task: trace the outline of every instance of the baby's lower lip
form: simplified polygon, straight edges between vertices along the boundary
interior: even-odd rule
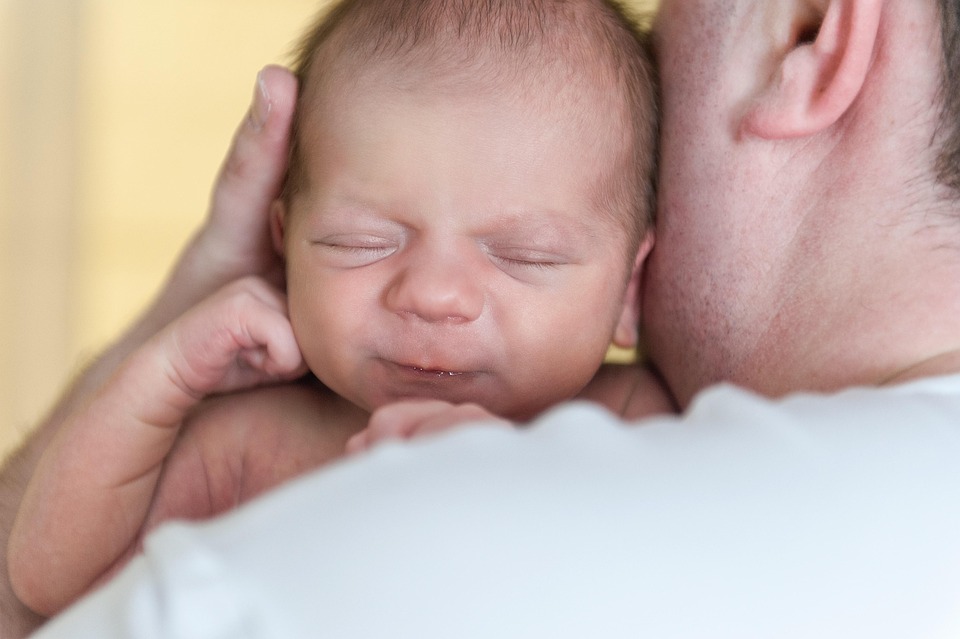
[[[446,368],[443,364],[435,364],[426,362],[402,364],[391,360],[381,359],[370,375],[370,387],[379,398],[375,403],[379,405],[386,403],[407,399],[437,399],[456,404],[468,402],[475,402],[484,405],[488,396],[488,387],[491,381],[487,372],[457,367]]]

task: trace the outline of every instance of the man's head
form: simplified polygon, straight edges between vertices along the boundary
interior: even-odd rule
[[[640,39],[620,13],[597,0],[481,3],[470,0],[355,1],[341,4],[305,38],[299,65],[302,84],[292,173],[282,208],[275,217],[287,261],[291,319],[310,367],[334,390],[368,410],[401,397],[424,396],[480,403],[499,414],[522,419],[576,393],[595,373],[611,340],[627,346],[636,339],[638,260],[647,252],[655,133],[653,77]]]
[[[958,306],[957,215],[957,2],[940,0],[662,0],[655,30],[663,100],[657,244],[649,262],[644,297],[644,318],[652,355],[682,404],[707,384],[727,379],[772,395],[801,389],[830,390],[853,384],[879,384],[956,347]],[[941,46],[941,26],[953,33],[946,49]]]

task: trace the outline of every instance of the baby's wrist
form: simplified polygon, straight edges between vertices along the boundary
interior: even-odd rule
[[[190,411],[203,400],[204,396],[191,391],[183,382],[173,363],[163,348],[158,347],[154,339],[132,354],[121,366],[115,378],[107,384],[117,384],[119,400],[127,403],[128,409],[136,421],[145,425],[162,428],[178,428]]]

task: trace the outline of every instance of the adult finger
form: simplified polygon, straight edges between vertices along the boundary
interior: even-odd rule
[[[218,252],[224,261],[254,259],[265,263],[273,258],[269,227],[269,209],[280,193],[287,166],[291,125],[296,101],[297,81],[290,71],[282,67],[271,65],[261,70],[257,77],[251,107],[234,136],[230,150],[222,165],[213,191],[210,213],[204,231],[210,250]],[[249,264],[242,264],[235,276],[254,274]]]

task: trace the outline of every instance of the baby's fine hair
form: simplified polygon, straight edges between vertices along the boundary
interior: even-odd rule
[[[599,130],[616,132],[614,139],[622,140],[621,149],[610,149],[610,168],[596,188],[599,206],[622,219],[630,237],[630,253],[653,220],[657,128],[657,99],[655,73],[649,52],[647,31],[641,28],[641,21],[611,0],[340,0],[325,10],[303,36],[295,50],[293,69],[301,83],[286,192],[288,198],[300,188],[304,180],[299,123],[314,96],[323,74],[339,64],[356,71],[374,63],[388,63],[398,70],[427,71],[454,92],[459,82],[491,81],[491,86],[508,84],[548,104],[559,96],[544,95],[542,77],[561,78],[565,85],[591,88],[591,94],[605,96],[599,112],[588,114]],[[581,108],[575,99],[570,99],[571,108]],[[586,102],[586,108],[598,109],[598,104]]]

